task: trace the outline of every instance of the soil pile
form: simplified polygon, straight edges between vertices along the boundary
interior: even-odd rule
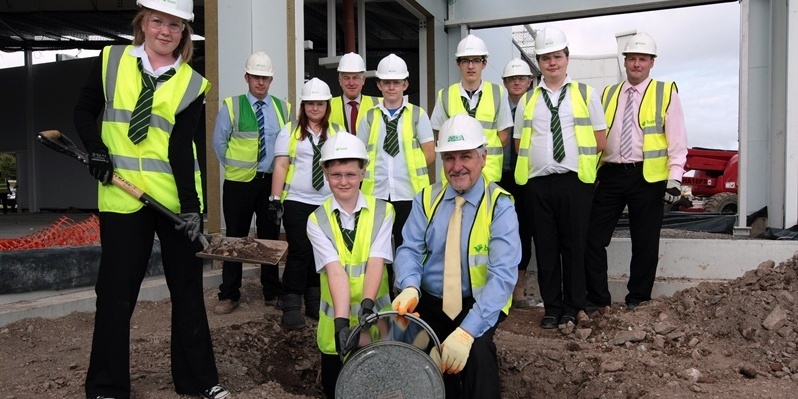
[[[792,398],[798,388],[798,319],[798,256],[776,265],[769,260],[734,281],[700,284],[669,297],[654,300],[628,312],[621,303],[594,314],[580,314],[578,326],[564,326],[559,330],[542,330],[537,326],[543,314],[542,308],[512,311],[496,333],[504,398],[514,399],[529,398]],[[272,398],[298,399],[323,397],[319,388],[319,356],[315,341],[315,323],[300,331],[285,331],[280,328],[279,311],[263,304],[257,277],[244,279],[242,306],[230,315],[209,315],[220,378],[237,399]],[[54,320],[33,319],[17,322],[0,330],[0,379],[6,383],[4,398],[81,398],[92,335],[93,314],[75,314]],[[131,370],[134,398],[175,398],[169,372],[169,301],[138,303],[131,332]],[[207,289],[205,306],[212,307],[216,302],[216,289]]]

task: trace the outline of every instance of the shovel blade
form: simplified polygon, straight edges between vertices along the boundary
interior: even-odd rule
[[[195,255],[201,258],[225,261],[255,264],[278,264],[289,246],[286,241],[245,238],[223,237],[216,235],[211,238],[210,244]]]

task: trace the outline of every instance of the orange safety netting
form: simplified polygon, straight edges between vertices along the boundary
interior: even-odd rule
[[[90,245],[99,243],[99,219],[96,215],[92,215],[88,218],[80,222],[76,222],[65,216],[63,216],[51,225],[28,235],[22,237],[9,239],[0,239],[0,251],[45,248],[59,246],[79,246]]]

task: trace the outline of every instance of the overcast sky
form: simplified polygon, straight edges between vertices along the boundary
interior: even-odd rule
[[[684,109],[688,134],[688,146],[729,149],[737,149],[738,128],[739,46],[740,24],[739,3],[734,2],[705,6],[581,19],[532,25],[532,29],[540,29],[545,26],[554,26],[563,30],[569,41],[569,47],[572,55],[603,55],[616,53],[615,33],[635,30],[649,33],[657,42],[658,54],[651,76],[657,80],[676,81]],[[503,63],[494,63],[491,67],[499,69],[503,67]],[[503,34],[508,35],[506,27]]]

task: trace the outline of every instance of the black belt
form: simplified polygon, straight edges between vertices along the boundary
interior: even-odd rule
[[[256,172],[254,179],[263,179],[271,176],[272,175],[271,173],[263,172]]]
[[[605,166],[614,167],[612,168],[630,169],[641,167],[643,164],[642,160],[641,162],[625,163],[610,163],[608,162],[604,164]]]

